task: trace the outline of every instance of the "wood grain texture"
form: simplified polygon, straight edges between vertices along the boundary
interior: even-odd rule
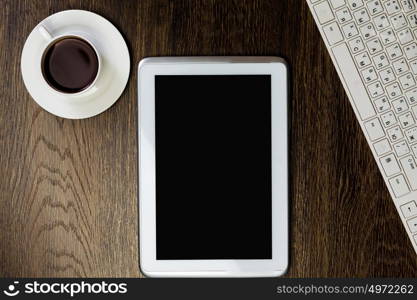
[[[386,189],[304,0],[214,0],[208,1],[114,0],[0,0],[0,67],[2,74],[0,91],[0,277],[138,277],[137,202],[137,129],[136,64],[145,56],[216,55],[280,55],[288,61],[291,72],[291,241],[290,266],[287,276],[300,277],[363,277],[370,276],[415,277],[417,273],[417,260]],[[99,116],[85,120],[64,120],[42,110],[31,98],[24,87],[20,72],[20,54],[26,38],[34,26],[48,15],[66,9],[87,9],[104,16],[120,29],[130,48],[132,62],[131,77],[124,93],[115,105]]]

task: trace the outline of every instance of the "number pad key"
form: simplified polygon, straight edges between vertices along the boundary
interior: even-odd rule
[[[415,215],[417,215],[417,205],[415,201],[411,201],[401,206],[401,210],[405,218],[409,218]]]
[[[400,140],[404,137],[402,132],[399,126],[397,126],[387,130],[387,133],[391,141],[391,142],[395,142]]]

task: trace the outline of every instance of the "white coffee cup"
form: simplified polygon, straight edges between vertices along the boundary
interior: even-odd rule
[[[102,69],[102,62],[100,54],[93,42],[85,35],[81,33],[70,33],[62,34],[54,36],[47,30],[45,26],[41,24],[42,25],[38,25],[38,30],[40,34],[44,39],[47,43],[44,48],[42,52],[42,57],[40,61],[40,67],[42,75],[44,81],[47,85],[50,90],[57,94],[64,95],[68,99],[74,98],[78,98],[82,96],[90,95],[97,91],[97,80],[99,79]],[[58,42],[65,39],[69,39],[70,38],[75,38],[80,40],[88,44],[94,51],[96,55],[98,63],[98,68],[94,80],[81,90],[76,92],[69,92],[61,90],[51,84],[45,77],[43,63],[44,65],[44,59],[46,54],[52,46],[53,46]]]

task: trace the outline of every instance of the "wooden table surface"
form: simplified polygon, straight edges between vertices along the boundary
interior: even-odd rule
[[[0,105],[0,277],[141,277],[138,267],[137,162],[137,64],[143,57],[154,56],[227,55],[271,55],[284,57],[289,64],[291,72],[291,203],[290,265],[287,276],[300,277],[415,277],[417,273],[417,259],[363,136],[304,0],[215,0],[209,1],[99,0],[0,0]],[[125,91],[117,103],[101,115],[85,120],[67,120],[56,117],[41,109],[31,98],[24,86],[20,71],[20,54],[26,38],[35,25],[50,14],[67,9],[86,9],[106,17],[123,33],[131,53],[131,76]]]

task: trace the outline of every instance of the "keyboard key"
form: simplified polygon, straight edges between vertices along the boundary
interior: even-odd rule
[[[364,120],[376,115],[374,108],[363,85],[359,74],[356,68],[353,60],[345,43],[335,47],[332,50],[335,60],[340,71],[343,74],[347,88],[351,96],[350,98],[353,102],[362,120]]]
[[[365,82],[365,83],[369,83],[377,79],[378,78],[377,73],[376,73],[374,68],[372,67],[365,69],[361,72],[363,78]]]
[[[374,98],[380,96],[382,96],[384,93],[384,91],[380,82],[379,81],[368,85],[368,89],[370,93],[370,95]]]
[[[384,1],[384,5],[386,10],[390,15],[399,12],[401,9],[401,7],[398,1],[399,0],[389,0],[385,2]]]
[[[336,16],[339,22],[342,24],[348,21],[352,20],[352,17],[348,9],[346,8],[336,11]]]
[[[363,0],[347,0],[349,7],[353,10],[363,6],[364,5]]]
[[[347,24],[342,27],[342,31],[343,31],[345,35],[348,39],[355,36],[359,34],[358,30],[355,24],[353,22],[348,24]]]
[[[393,61],[393,66],[395,71],[397,75],[399,75],[409,70],[408,64],[404,58],[402,58],[398,60],[394,62]]]
[[[367,52],[365,52],[355,56],[355,59],[357,63],[360,68],[365,67],[371,64],[371,61]]]
[[[410,64],[411,69],[414,75],[417,75],[417,60],[413,60],[415,61],[411,61]]]
[[[375,36],[376,36],[376,32],[374,27],[372,23],[370,23],[361,27],[360,28],[361,33],[364,38],[367,39],[371,38]]]
[[[372,0],[374,1],[369,1],[367,4],[367,6],[371,14],[371,15],[375,15],[381,12],[383,12],[384,9],[383,8],[380,1],[378,0]]]
[[[400,123],[403,128],[405,128],[409,127],[413,125],[415,125],[415,121],[413,117],[411,112],[408,112],[398,117]]]
[[[401,0],[401,3],[405,12],[407,12],[412,11],[415,7],[413,1],[415,0]]]
[[[325,1],[323,2],[318,4],[314,6],[314,9],[316,13],[318,19],[321,24],[327,23],[328,22],[334,19],[334,14],[333,16],[332,10],[329,5],[327,1]]]
[[[417,144],[413,145],[412,144],[411,148],[416,158],[417,156]]]
[[[385,96],[374,101],[375,106],[378,112],[380,113],[385,111],[389,109],[390,109],[390,104],[387,98]]]
[[[330,2],[333,8],[336,9],[341,7],[345,5],[345,0],[330,0]]]
[[[397,97],[401,95],[402,93],[398,83],[396,82],[386,87],[387,92],[388,96],[392,99]]]
[[[358,37],[349,41],[349,46],[352,51],[354,54],[365,49],[364,43],[360,37]]]
[[[401,86],[404,90],[406,90],[410,88],[415,86],[416,84],[414,78],[411,73],[407,74],[406,74],[400,77],[399,79]]]
[[[402,56],[403,54],[400,46],[398,45],[400,44],[394,44],[390,46],[389,46],[386,48],[388,56],[391,60],[393,60]]]
[[[382,80],[382,82],[386,84],[387,83],[394,81],[396,78],[392,69],[393,68],[388,68],[380,72],[379,73],[379,74]]]
[[[406,177],[407,177],[410,184],[412,190],[417,190],[417,166],[413,156],[409,156],[404,158],[400,160],[402,166],[404,170]]]
[[[343,40],[343,36],[336,22],[331,24],[323,27],[323,29],[324,33],[328,41],[331,46]]]
[[[408,14],[407,18],[409,22],[411,27],[413,28],[417,26],[417,13],[413,13],[409,15]]]
[[[390,64],[384,52],[373,57],[373,60],[375,64],[377,69],[380,69],[389,65]]]
[[[397,30],[407,25],[407,21],[404,15],[404,14],[401,13],[393,17],[391,17],[391,22],[393,25],[394,30]]]
[[[398,38],[401,44],[403,45],[408,43],[412,41],[413,39],[412,33],[411,33],[410,29],[406,28],[397,33]]]
[[[387,130],[387,134],[389,137],[391,141],[391,142],[395,142],[401,140],[404,136],[399,126],[397,126],[392,128],[391,128]]]
[[[390,26],[390,24],[386,15],[385,14],[381,14],[383,15],[376,16],[373,20],[377,29],[377,30],[381,30]]]
[[[380,33],[382,41],[384,45],[387,45],[396,41],[396,37],[392,29],[387,29]]]
[[[394,149],[397,155],[398,156],[400,157],[409,153],[410,151],[410,150],[405,140],[394,145]]]
[[[417,217],[414,218],[407,221],[408,226],[411,232],[413,233],[417,232]]]
[[[417,89],[413,89],[405,93],[405,95],[410,105],[411,105],[417,102]],[[417,118],[417,115],[416,116]]]
[[[390,111],[386,113],[382,115],[381,114],[381,119],[383,124],[385,127],[389,127],[396,124],[397,122],[397,120],[394,113],[391,111]]]
[[[366,10],[367,9],[362,9],[353,13],[355,19],[358,24],[363,24],[369,21],[370,19],[370,18]]]
[[[386,176],[390,177],[391,176],[401,172],[400,166],[399,165],[394,155],[392,154],[389,155],[384,157],[380,159],[381,164],[385,172]]]
[[[380,41],[377,37],[376,39],[370,41],[366,43],[369,50],[372,55],[377,53],[383,49]]]
[[[367,122],[364,124],[369,137],[372,141],[375,140],[376,140],[385,136],[385,133],[382,127],[378,118],[376,118],[372,120]]]
[[[409,45],[405,47],[404,46],[404,51],[407,58],[410,60],[416,57],[417,57],[417,44],[415,43],[413,43]]]
[[[415,215],[417,215],[417,206],[415,201],[411,201],[401,206],[401,210],[405,218],[409,218]]]
[[[395,197],[399,198],[409,193],[410,191],[403,175],[399,175],[389,180],[389,182],[395,196]]]
[[[391,146],[388,140],[386,139],[384,139],[378,142],[374,143],[374,147],[377,155],[380,156],[387,153],[391,152]]]
[[[403,97],[391,102],[394,109],[394,111],[398,114],[403,112],[407,110],[408,110],[408,106],[406,101]]]
[[[413,143],[417,141],[417,127],[414,127],[405,131],[405,134],[409,143]]]

